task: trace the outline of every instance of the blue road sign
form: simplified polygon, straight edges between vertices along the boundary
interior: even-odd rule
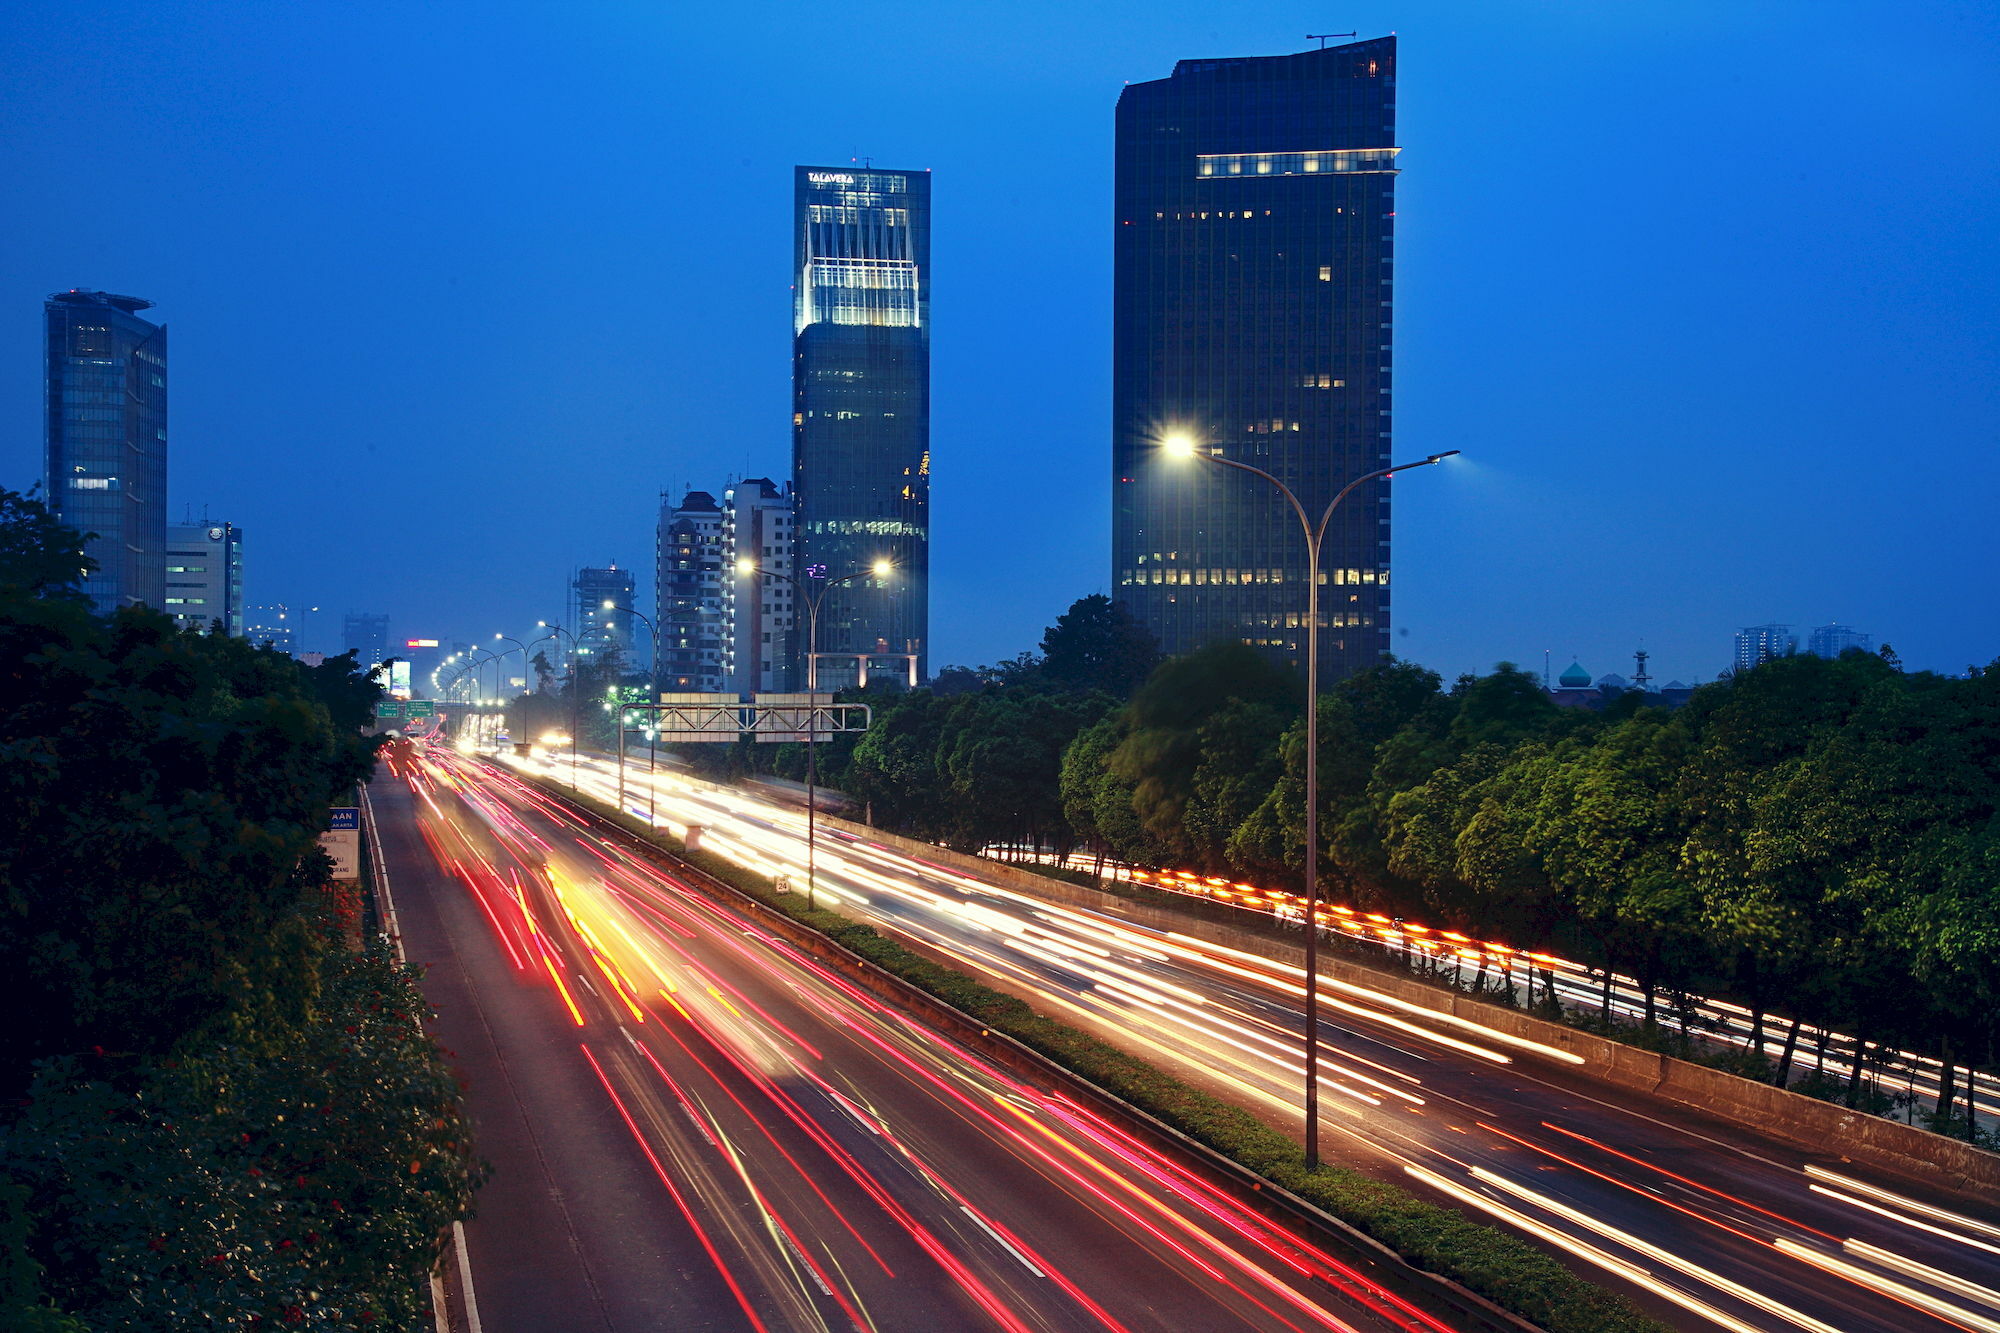
[[[358,831],[360,824],[360,811],[358,807],[335,807],[330,809],[329,831]]]

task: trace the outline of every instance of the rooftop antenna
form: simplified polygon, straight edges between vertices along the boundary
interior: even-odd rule
[[[1307,40],[1317,40],[1320,44],[1319,49],[1324,50],[1326,41],[1333,38],[1353,38],[1358,36],[1358,32],[1347,32],[1345,33],[1311,34],[1306,34]]]

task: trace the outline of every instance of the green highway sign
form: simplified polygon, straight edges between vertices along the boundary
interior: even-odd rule
[[[425,699],[413,699],[404,703],[403,707],[405,716],[413,719],[431,717],[435,715],[436,706],[434,701]]]
[[[379,719],[395,719],[405,716],[403,703],[399,701],[386,700],[377,702],[375,709],[375,716]]]

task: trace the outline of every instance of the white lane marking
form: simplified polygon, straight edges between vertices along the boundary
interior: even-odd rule
[[[453,1231],[457,1254],[457,1263],[462,1286],[469,1333],[482,1333],[482,1326],[477,1304],[469,1263],[469,1255],[462,1223],[454,1220]]]
[[[1046,1278],[1046,1273],[1029,1260],[1021,1251],[1002,1237],[982,1218],[968,1206],[961,1205],[961,1211],[970,1218],[998,1244],[1009,1253],[1025,1268],[1033,1275],[1039,1278]]]

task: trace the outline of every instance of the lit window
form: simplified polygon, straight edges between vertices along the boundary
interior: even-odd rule
[[[1332,274],[1331,266],[1327,265],[1323,265],[1319,267],[1318,274],[1319,280],[1325,282],[1330,282]]]

